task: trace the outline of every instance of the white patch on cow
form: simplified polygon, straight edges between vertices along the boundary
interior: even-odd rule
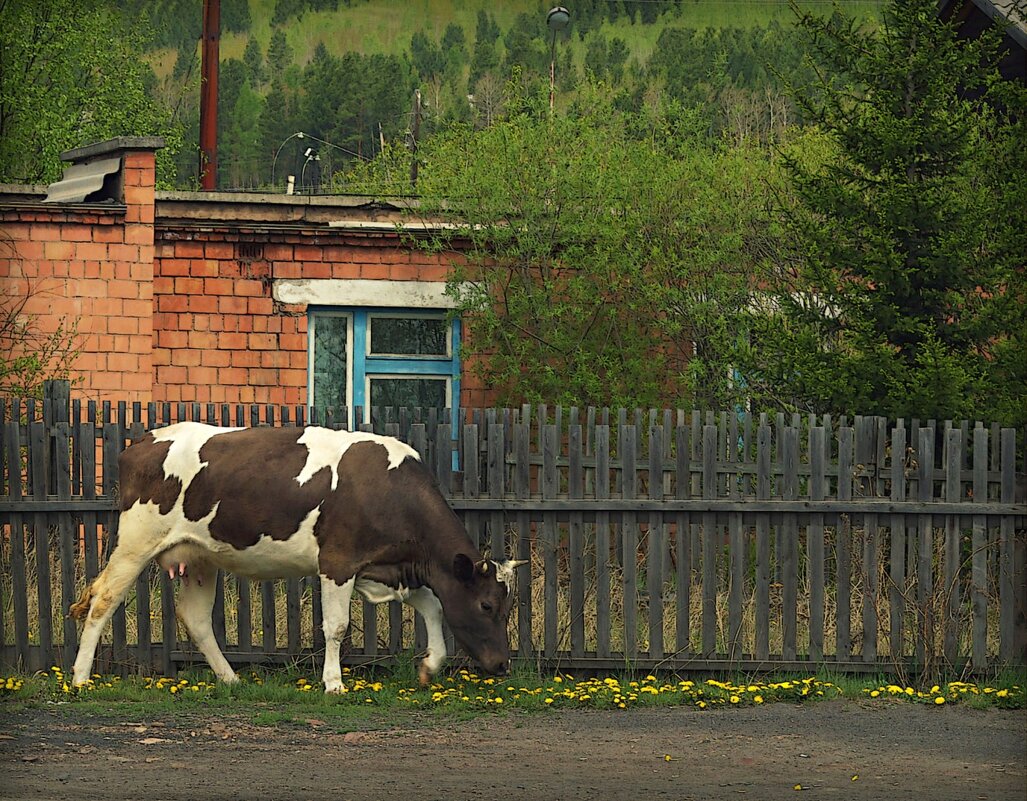
[[[365,432],[352,432],[313,427],[308,427],[296,442],[307,446],[308,456],[303,468],[295,480],[302,486],[321,470],[326,467],[330,469],[332,476],[331,489],[336,491],[338,484],[338,470],[341,460],[348,449],[354,444],[360,442],[375,442],[387,450],[389,470],[396,468],[407,458],[420,459],[417,451],[396,439]]]
[[[358,578],[355,588],[366,600],[374,604],[392,601],[406,601],[411,591],[401,584],[397,589],[385,584],[371,580]]]
[[[171,445],[163,464],[165,478],[177,477],[181,480],[183,489],[187,488],[192,480],[208,463],[200,461],[199,452],[203,445],[215,435],[240,430],[236,428],[222,428],[189,421],[178,423],[152,432],[155,442],[171,441]]]

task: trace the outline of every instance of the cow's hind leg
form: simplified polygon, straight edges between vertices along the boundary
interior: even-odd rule
[[[152,546],[148,548],[145,538],[145,529],[140,527],[129,511],[121,514],[119,526],[119,541],[106,566],[87,588],[77,603],[73,604],[69,610],[71,616],[84,622],[73,673],[73,682],[77,687],[89,681],[96,649],[105,626],[124,599],[135,580],[153,557]]]
[[[341,642],[349,623],[351,601],[356,579],[352,578],[340,585],[334,580],[322,574],[321,581],[323,628],[325,639],[325,655],[323,671],[323,679],[326,693],[339,693],[342,688],[342,679],[340,659]]]
[[[219,680],[225,683],[236,683],[239,678],[223,654],[215,638],[212,623],[212,613],[215,597],[217,572],[214,567],[193,562],[189,567],[189,581],[183,580],[176,602],[176,613],[186,628],[191,638],[203,655]]]
[[[425,623],[428,642],[426,655],[419,668],[418,674],[421,685],[426,687],[430,682],[431,678],[441,667],[447,655],[446,646],[442,628],[443,614],[442,606],[436,595],[426,586],[411,591],[405,601],[420,613]]]

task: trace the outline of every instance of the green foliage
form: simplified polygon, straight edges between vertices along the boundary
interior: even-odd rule
[[[464,354],[504,403],[539,401],[579,404],[646,405],[670,402],[717,404],[733,402],[739,393],[730,376],[741,316],[747,306],[749,282],[760,275],[773,249],[773,232],[766,221],[773,165],[766,151],[725,149],[695,137],[692,114],[676,108],[640,117],[615,111],[600,87],[594,87],[569,116],[548,116],[546,96],[512,93],[514,114],[482,131],[456,126],[425,143],[419,191],[425,216],[455,212],[452,221],[471,242],[468,266],[458,269],[451,287],[471,321]]]
[[[1022,190],[1027,92],[996,77],[998,31],[967,41],[938,19],[932,0],[890,4],[880,30],[864,30],[838,15],[826,20],[805,14],[800,23],[810,39],[820,79],[795,91],[797,101],[823,137],[816,148],[810,138],[784,152],[796,199],[786,210],[795,250],[774,291],[780,313],[755,322],[753,355],[746,376],[757,391],[788,407],[832,412],[991,420],[1020,425],[1026,423],[1024,265],[1027,254],[1027,197]]]
[[[82,3],[71,0],[54,0],[42,4],[31,0],[6,0],[0,4],[0,166],[0,181],[31,183],[55,182],[63,171],[59,154],[68,149],[122,135],[165,135],[171,145],[158,155],[159,176],[167,180],[177,138],[170,111],[152,97],[150,89],[157,81],[141,57],[143,42],[138,32],[125,27],[120,16],[102,2]]]

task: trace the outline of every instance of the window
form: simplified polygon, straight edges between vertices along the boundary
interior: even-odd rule
[[[354,426],[353,408],[398,406],[445,409],[458,404],[460,388],[458,347],[460,334],[460,321],[449,319],[445,311],[360,308],[314,308],[309,311],[309,402],[323,420],[326,409],[348,407],[348,424]],[[370,415],[365,411],[362,418],[369,421]]]

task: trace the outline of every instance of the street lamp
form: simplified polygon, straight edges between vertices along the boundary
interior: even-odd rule
[[[275,170],[278,157],[287,142],[294,138],[307,139],[334,148],[354,157],[367,160],[367,157],[302,131],[299,131],[292,134],[285,139],[277,149],[273,159],[271,178],[272,190],[275,184]],[[309,155],[310,149],[309,147],[304,155]],[[319,156],[315,160],[320,161]]]
[[[287,142],[294,138],[303,138],[307,135],[304,132],[300,131],[292,134],[283,141],[278,148],[274,156],[272,166],[271,181],[272,189],[274,189],[275,183],[275,171],[277,160],[281,151]]]
[[[570,15],[567,8],[561,6],[557,6],[550,9],[547,15],[546,25],[551,32],[550,90],[550,112],[552,113],[554,109],[555,99],[555,43],[557,33],[568,25],[570,19]]]
[[[301,179],[300,183],[301,187],[305,186],[305,171],[308,164],[312,161],[320,162],[320,155],[312,148],[307,148],[304,154],[306,157],[305,161],[301,170]],[[308,189],[307,194],[312,194],[311,188],[309,186]]]

